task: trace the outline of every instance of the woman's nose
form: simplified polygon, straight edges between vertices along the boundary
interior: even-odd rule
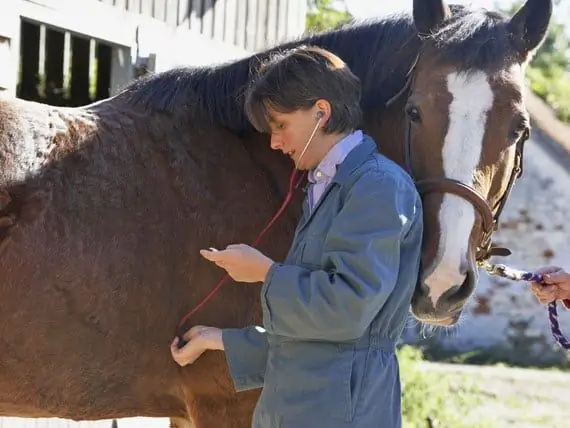
[[[271,148],[274,150],[280,149],[282,146],[282,140],[280,136],[275,134],[273,134],[271,135],[270,144]]]

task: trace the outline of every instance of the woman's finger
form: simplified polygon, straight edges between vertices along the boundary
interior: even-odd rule
[[[190,341],[183,347],[179,349],[176,346],[176,338],[171,347],[172,356],[176,363],[182,366],[193,363],[200,355],[202,355],[205,349],[201,344],[199,339],[195,339]]]
[[[533,293],[540,302],[544,304],[556,300],[557,287],[552,285],[544,285],[533,283],[531,288]]]
[[[183,334],[183,336],[184,340],[189,341],[191,340],[200,334],[206,327],[201,325],[196,325],[191,328]]]
[[[563,284],[569,282],[570,282],[570,275],[564,271],[562,270],[545,275],[545,282],[549,284]]]
[[[226,251],[226,250],[221,251],[215,250],[214,251],[210,250],[200,250],[200,254],[205,258],[208,260],[215,262],[225,260],[228,255]]]
[[[538,268],[536,272],[543,275],[547,274],[551,274],[559,271],[562,270],[560,267],[556,266],[544,266],[546,267]]]
[[[171,347],[171,352],[173,352],[173,353],[178,351],[178,346],[177,346],[179,342],[179,338],[176,336],[171,343],[170,349]]]

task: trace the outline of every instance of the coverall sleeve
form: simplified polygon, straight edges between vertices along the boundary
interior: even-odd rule
[[[228,328],[222,330],[222,340],[224,347],[226,359],[228,366],[236,391],[241,391],[258,388],[263,386],[268,354],[268,348],[267,333],[262,327],[256,326],[241,328]]]
[[[361,337],[377,313],[383,308],[396,285],[400,269],[406,268],[407,260],[402,260],[400,254],[400,244],[413,221],[422,209],[418,204],[419,196],[409,181],[396,174],[375,174],[372,178],[361,176],[348,192],[343,206],[333,221],[324,242],[322,257],[321,270],[311,270],[297,265],[273,264],[266,277],[262,289],[261,297],[264,327],[268,333],[308,340],[350,341]]]

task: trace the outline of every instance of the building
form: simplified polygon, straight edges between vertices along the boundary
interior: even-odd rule
[[[147,70],[162,71],[177,65],[205,65],[241,57],[301,34],[305,28],[306,0],[30,0],[11,0],[3,5],[0,22],[0,89],[21,98],[45,102],[56,105],[81,105],[110,96],[135,77]]]

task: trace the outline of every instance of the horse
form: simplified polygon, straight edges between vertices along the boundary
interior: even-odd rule
[[[456,322],[477,282],[477,261],[509,252],[493,246],[490,239],[515,178],[521,174],[523,146],[530,129],[523,94],[525,67],[545,38],[552,12],[552,1],[528,0],[511,18],[495,12],[448,5],[444,0],[416,0],[412,12],[354,24],[326,33],[307,35],[240,60],[208,67],[174,69],[136,80],[113,97],[83,107],[67,108],[8,98],[0,100],[0,414],[24,417],[58,417],[79,420],[114,419],[138,416],[170,417],[172,427],[249,427],[259,390],[235,393],[223,352],[208,351],[192,365],[181,368],[170,359],[169,346],[186,311],[203,303],[184,325],[201,324],[232,328],[261,323],[258,285],[227,283],[213,294],[207,295],[223,272],[200,257],[198,249],[252,241],[278,208],[288,188],[288,178],[294,168],[289,159],[269,149],[268,136],[257,133],[245,119],[242,96],[258,60],[277,50],[305,44],[320,46],[338,54],[362,81],[363,130],[375,139],[381,152],[409,170],[423,197],[426,227],[420,276],[411,306],[412,315],[426,324],[450,326]],[[297,190],[291,203],[256,247],[275,260],[284,258],[301,211],[303,192]]]

